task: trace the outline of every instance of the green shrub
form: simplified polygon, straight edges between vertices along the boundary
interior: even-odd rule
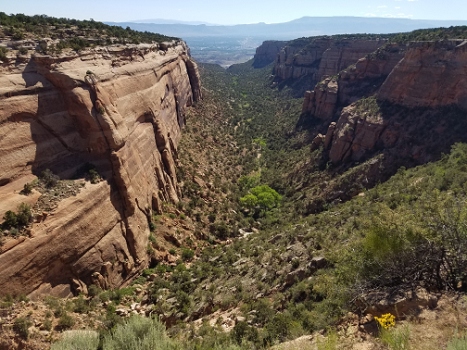
[[[99,334],[94,331],[76,331],[71,334],[64,337],[59,341],[51,345],[51,350],[94,350],[98,349],[99,345]]]
[[[27,340],[29,336],[29,329],[33,324],[31,320],[29,318],[25,317],[21,317],[14,320],[13,330],[23,339]]]
[[[73,312],[78,313],[88,313],[90,309],[90,307],[88,301],[81,295],[73,301]]]
[[[91,169],[88,171],[88,175],[87,177],[92,184],[100,183],[101,177],[97,171],[96,169]]]
[[[3,219],[4,221],[2,225],[3,229],[11,229],[11,235],[15,236],[17,232],[16,229],[24,227],[29,225],[33,218],[30,206],[22,202],[18,208],[17,214],[10,210],[5,213]]]
[[[30,206],[24,203],[21,203],[18,209],[17,218],[17,222],[20,227],[23,227],[29,225],[32,220],[32,214]]]
[[[33,186],[31,183],[26,183],[23,188],[24,189],[20,191],[20,194],[27,195],[31,194]]]
[[[74,326],[75,322],[75,319],[65,311],[66,312],[63,312],[58,321],[57,326],[58,329],[63,330],[68,329]]]
[[[448,343],[447,346],[447,350],[467,350],[467,335],[460,336],[456,334]]]
[[[220,222],[218,223],[214,223],[210,225],[210,232],[215,235],[218,239],[224,240],[228,238],[230,236],[229,231],[229,229],[226,223],[224,222]]]
[[[183,260],[186,261],[191,261],[193,259],[194,255],[194,251],[188,248],[182,248],[182,253],[181,255]]]
[[[387,345],[390,350],[405,350],[409,349],[410,329],[406,325],[401,327],[387,329],[383,328],[380,329],[380,338],[383,344]]]
[[[59,179],[59,177],[53,173],[50,169],[46,169],[41,173],[40,178],[40,179],[47,188],[51,188],[55,187],[58,183]]]
[[[91,284],[88,288],[88,295],[92,297],[94,297],[98,295],[102,292],[102,289],[96,285],[95,284]]]
[[[3,223],[3,227],[8,229],[9,228],[16,227],[18,223],[17,216],[13,211],[10,210],[5,213],[3,218],[4,222]]]
[[[319,339],[318,338],[317,345],[317,349],[320,350],[335,350],[339,349],[338,344],[338,335],[336,331],[334,330],[329,330],[326,335],[326,336],[323,340]]]
[[[18,51],[19,51],[19,54],[24,55],[26,55],[28,53],[28,49],[24,47],[20,47]]]
[[[164,325],[156,319],[146,318],[138,316],[133,316],[122,324],[117,325],[109,334],[104,337],[103,344],[103,350],[171,350],[182,349],[175,342],[168,338],[166,334]]]
[[[4,47],[0,47],[0,61],[4,61],[3,62],[7,61],[7,55],[6,57],[7,50],[8,49]]]

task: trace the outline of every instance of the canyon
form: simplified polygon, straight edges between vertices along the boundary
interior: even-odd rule
[[[117,333],[118,325],[155,316],[170,330],[170,339],[187,349],[263,349],[308,333],[308,342],[334,336],[321,330],[332,327],[340,347],[381,348],[376,319],[389,312],[396,317],[396,332],[409,325],[422,335],[421,349],[434,340],[424,337],[429,321],[438,320],[431,328],[444,327],[434,347],[444,348],[459,325],[465,327],[464,318],[447,316],[466,314],[461,298],[467,285],[464,225],[467,175],[467,149],[465,131],[467,54],[463,28],[445,29],[459,32],[453,38],[441,29],[397,35],[343,35],[265,42],[257,48],[254,60],[225,69],[213,64],[195,64],[184,41],[166,37],[160,41],[137,34],[88,21],[70,24],[70,20],[47,19],[60,24],[48,33],[63,33],[62,39],[44,39],[29,33],[21,43],[0,52],[0,213],[4,220],[0,232],[0,349],[45,348],[60,339],[67,342],[67,329],[90,329],[93,335]],[[19,227],[10,223],[13,212],[19,217],[26,203],[32,210],[32,221]],[[76,47],[75,36],[88,38]]]
[[[28,231],[28,236],[9,240],[0,248],[1,294],[47,294],[63,296],[86,291],[87,285],[94,284],[106,289],[119,287],[127,283],[144,268],[148,266],[147,246],[150,233],[148,223],[153,212],[160,213],[164,202],[178,203],[180,193],[176,174],[177,150],[186,109],[201,98],[201,87],[196,63],[190,57],[185,42],[175,40],[161,43],[98,47],[53,56],[38,54],[19,56],[17,61],[2,65],[0,76],[0,166],[0,216],[24,202],[32,206],[35,221]],[[47,168],[62,179],[72,179],[80,189],[73,195],[63,199],[50,211],[34,207],[41,194],[34,190],[28,197],[20,193],[26,183],[32,183]],[[95,168],[103,180],[93,184],[76,177],[80,170],[90,165]]]

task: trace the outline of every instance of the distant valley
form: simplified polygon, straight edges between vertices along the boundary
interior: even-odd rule
[[[342,17],[304,17],[289,22],[269,24],[264,23],[232,25],[234,26],[178,23],[161,20],[153,20],[158,23],[136,22],[107,22],[107,24],[129,27],[135,30],[153,32],[181,38],[186,41],[190,48],[193,57],[197,62],[218,64],[224,67],[237,63],[245,62],[254,56],[256,47],[266,40],[290,40],[301,37],[342,34],[365,33],[379,33],[384,34],[406,32],[418,29],[459,26],[467,25],[467,21],[416,20],[397,18]]]

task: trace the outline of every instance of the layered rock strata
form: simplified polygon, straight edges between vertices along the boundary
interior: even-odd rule
[[[372,65],[378,69],[367,70],[362,76],[386,76],[376,93],[373,98],[358,101],[343,109],[336,124],[332,122],[328,132],[326,146],[329,151],[329,159],[336,164],[349,160],[360,161],[365,155],[379,147],[383,149],[398,148],[398,157],[413,159],[417,164],[430,160],[429,152],[437,152],[455,142],[464,141],[465,137],[453,130],[453,122],[461,125],[464,119],[459,119],[458,114],[467,109],[467,41],[451,40],[453,41],[411,43],[402,58],[393,68],[387,77],[386,74],[395,59],[391,59],[387,65]],[[361,59],[357,64],[365,68],[373,66]],[[419,141],[420,136],[425,140]]]
[[[328,120],[334,117],[336,113],[340,113],[342,108],[349,105],[362,97],[371,95],[375,93],[394,68],[404,56],[406,45],[391,44],[379,49],[372,53],[358,59],[352,64],[341,71],[335,76],[331,78],[327,78],[318,83],[313,91],[306,91],[302,109],[302,113],[324,120]]]
[[[275,61],[279,52],[288,42],[282,41],[264,41],[257,49],[254,57],[254,61],[253,65],[257,68],[263,67]]]
[[[88,184],[75,196],[62,200],[56,209],[42,217],[41,221],[32,226],[30,237],[12,242],[0,249],[0,279],[1,293],[21,294],[46,292],[61,295],[80,290],[93,283],[105,288],[114,288],[122,285],[147,265],[148,218],[153,211],[160,211],[164,201],[177,202],[180,194],[175,170],[178,144],[184,122],[184,110],[201,97],[199,76],[196,65],[190,58],[185,43],[175,40],[169,43],[97,48],[78,53],[64,54],[58,57],[36,55],[17,65],[3,64],[0,76],[0,192],[5,199],[0,205],[0,216],[8,210],[15,210],[18,202],[31,199],[18,193],[24,183],[48,167],[62,178],[71,178],[87,163],[93,164],[105,180],[95,184]]]
[[[384,82],[378,94],[378,98],[409,107],[426,107],[435,108],[448,105],[458,105],[467,110],[467,41],[461,40],[447,40],[436,42],[424,42],[412,43],[409,50]]]
[[[324,78],[332,76],[336,74],[343,69],[354,63],[359,59],[374,51],[383,45],[387,41],[381,40],[343,39],[330,38],[317,38],[312,40],[305,46],[290,44],[282,48],[277,57],[274,69],[274,73],[277,79],[281,80],[294,79],[298,79],[305,76],[309,76],[311,85],[313,86]]]

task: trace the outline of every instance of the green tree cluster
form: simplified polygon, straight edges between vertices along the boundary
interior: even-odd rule
[[[282,196],[269,186],[267,185],[260,185],[253,188],[244,196],[240,198],[240,204],[245,207],[249,209],[258,209],[261,211],[266,211],[278,206],[281,200],[282,200]]]

